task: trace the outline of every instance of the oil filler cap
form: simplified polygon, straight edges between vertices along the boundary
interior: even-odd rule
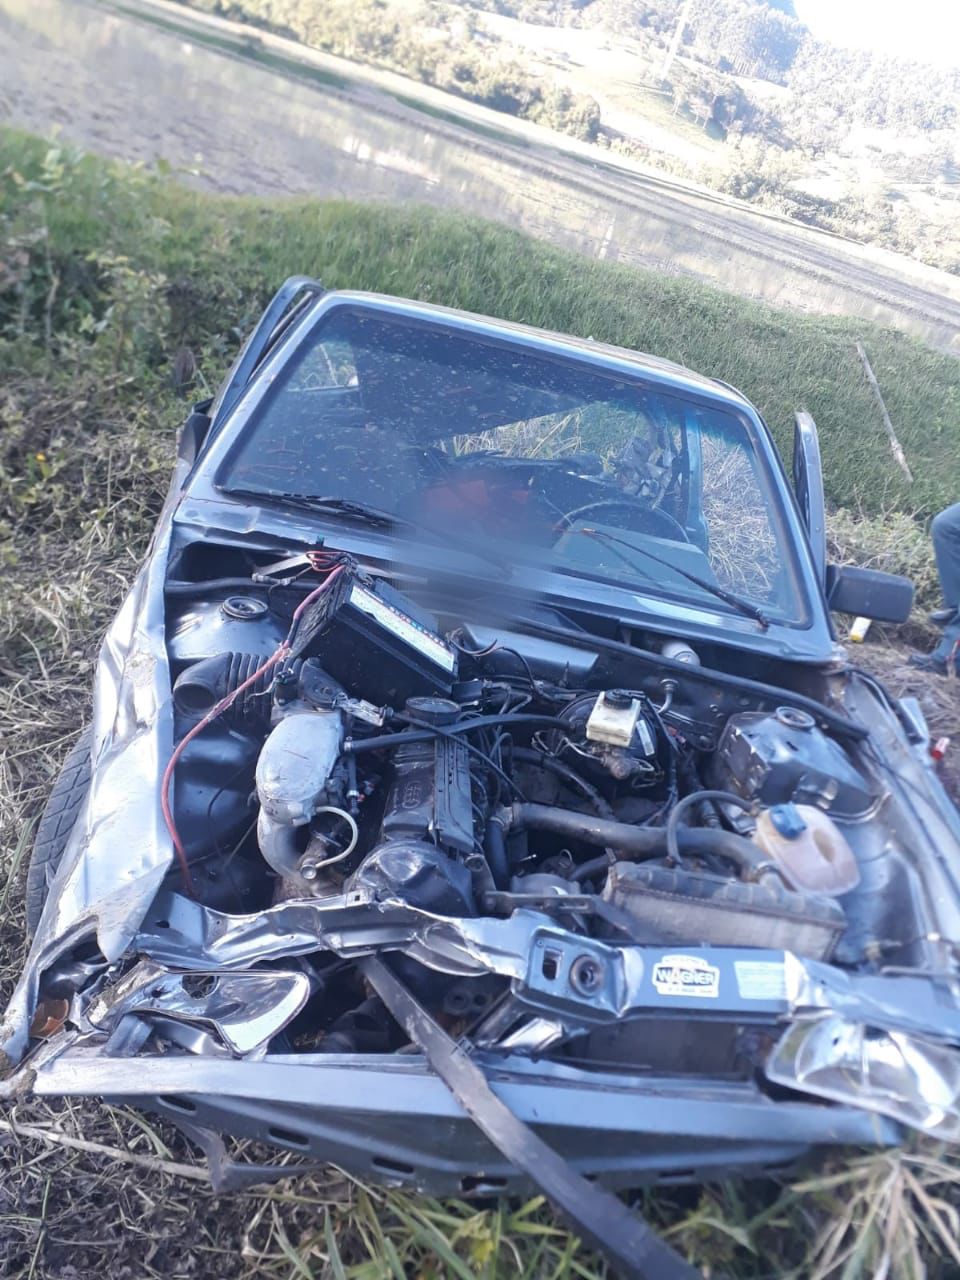
[[[460,713],[460,708],[457,703],[449,699],[428,696],[408,697],[404,708],[406,715],[431,725],[440,726],[448,725],[456,721]]]

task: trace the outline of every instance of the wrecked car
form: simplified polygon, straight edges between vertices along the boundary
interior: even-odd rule
[[[778,1169],[814,1150],[840,1144],[898,1144],[911,1129],[951,1140],[960,1136],[960,1009],[955,938],[960,937],[960,822],[935,773],[922,714],[847,662],[830,611],[903,621],[913,592],[905,580],[827,563],[821,469],[813,420],[798,414],[792,485],[760,414],[733,388],[648,356],[419,303],[333,290],[297,277],[278,291],[214,399],[195,408],[181,431],[175,477],[146,562],[102,645],[91,728],[80,736],[40,825],[28,882],[29,960],[2,1022],[3,1095],[95,1095],[157,1112],[203,1144],[230,1181],[221,1136],[243,1137],[395,1185],[459,1196],[544,1187],[602,1236],[601,1188]],[[282,1156],[252,1173],[290,1172]]]

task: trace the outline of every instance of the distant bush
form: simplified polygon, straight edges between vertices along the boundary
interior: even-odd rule
[[[294,38],[314,48],[401,72],[423,82],[505,113],[524,118],[588,141],[598,136],[600,110],[594,98],[540,81],[519,61],[483,38],[469,9],[456,9],[429,1],[399,4],[386,0],[182,0],[193,7],[254,24]]]
[[[883,193],[848,196],[835,200],[814,196],[796,187],[796,170],[789,153],[753,139],[745,139],[738,147],[732,166],[723,170],[712,169],[699,175],[700,180],[739,199],[756,204],[808,224],[866,243],[885,247],[955,274],[960,274],[960,242],[905,201],[890,199]]]
[[[600,110],[595,100],[591,97],[554,86],[543,89],[539,102],[533,104],[527,113],[527,118],[548,127],[560,130],[587,141],[595,139],[598,135],[600,123]]]
[[[794,176],[793,167],[784,152],[753,139],[746,139],[738,146],[728,169],[712,174],[712,184],[719,189],[742,200],[756,202],[785,213],[791,213],[794,200],[791,184]]]

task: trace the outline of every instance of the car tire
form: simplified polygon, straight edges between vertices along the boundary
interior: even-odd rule
[[[30,857],[26,878],[25,903],[27,934],[32,938],[39,922],[51,882],[58,868],[79,812],[89,790],[91,773],[92,727],[88,726],[82,732],[66,758],[50,794],[40,820]]]

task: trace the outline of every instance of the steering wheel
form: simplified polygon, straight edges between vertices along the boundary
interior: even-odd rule
[[[637,522],[641,527],[633,527],[631,531],[640,532],[648,532],[655,536],[668,536],[672,539],[689,543],[691,539],[686,531],[673,516],[659,508],[646,506],[638,500],[624,497],[614,499],[598,500],[572,510],[562,516],[556,527],[561,532],[565,532],[574,520],[581,518],[590,513],[601,510],[624,509],[634,516],[640,515],[641,519]],[[648,526],[645,530],[642,525]]]

